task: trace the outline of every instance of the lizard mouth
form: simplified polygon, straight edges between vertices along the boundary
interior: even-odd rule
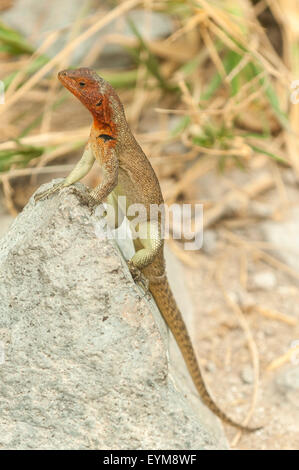
[[[64,79],[68,74],[69,73],[65,70],[58,72],[58,79],[61,81],[65,80]]]
[[[73,70],[64,70],[58,73],[58,78],[62,85],[67,89],[85,105],[86,105],[85,100],[82,94],[82,90],[78,89],[78,85],[76,79],[72,75]]]
[[[73,91],[74,87],[72,87],[72,81],[68,71],[67,70],[63,70],[58,73],[58,78],[63,85],[68,89],[71,91]]]

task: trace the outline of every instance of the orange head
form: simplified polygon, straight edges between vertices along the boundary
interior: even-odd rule
[[[58,77],[62,84],[79,99],[82,103],[91,113],[94,119],[94,125],[109,136],[116,138],[117,130],[117,123],[124,118],[124,112],[120,101],[116,93],[110,84],[96,74],[94,70],[87,68],[79,68],[77,69],[63,70],[58,73]]]

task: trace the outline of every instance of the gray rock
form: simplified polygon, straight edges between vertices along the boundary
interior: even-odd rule
[[[50,2],[41,2],[38,0],[16,0],[12,8],[2,14],[2,21],[8,25],[20,31],[30,42],[32,46],[39,47],[50,32],[70,26],[75,22],[78,16],[82,15],[82,0],[53,0]],[[127,19],[130,18],[138,28],[145,40],[155,40],[170,35],[174,29],[174,25],[172,19],[168,15],[158,12],[153,12],[135,9],[113,21],[89,39],[79,45],[73,52],[71,58],[71,63],[76,64],[81,61],[95,44],[104,44],[108,35],[122,34],[127,37],[135,37],[129,26]],[[130,60],[130,57],[124,48],[118,44],[114,43],[108,41],[101,51],[101,60],[100,67],[106,66],[118,67],[127,65]],[[55,56],[66,44],[69,38],[69,30],[62,32],[57,40],[45,53],[51,57]]]
[[[6,449],[211,449],[228,448],[218,420],[201,403],[197,396],[192,396],[179,381],[174,367],[168,368],[168,335],[166,327],[156,306],[132,280],[126,264],[109,232],[102,227],[102,220],[90,209],[80,204],[78,197],[68,188],[58,195],[35,204],[33,198],[13,223],[9,231],[0,241],[0,338],[3,354],[0,363],[0,447]]]
[[[299,227],[299,208],[296,207],[288,212],[286,219],[278,222],[268,221],[262,224],[262,228],[265,239],[277,247],[277,256],[290,266],[299,271],[299,245],[298,241]]]

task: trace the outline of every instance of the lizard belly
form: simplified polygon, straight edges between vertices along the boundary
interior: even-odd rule
[[[128,173],[123,169],[119,167],[118,178],[118,184],[110,194],[108,198],[108,203],[110,199],[110,201],[113,205],[116,210],[117,207],[117,212],[120,212],[128,218],[132,218],[133,217],[128,217],[127,210],[129,206],[138,202],[140,202],[136,200],[136,192],[132,191],[131,192],[132,182]]]
[[[127,215],[127,208],[133,204],[143,204],[146,209],[147,213],[149,209],[149,205],[143,192],[140,188],[140,181],[134,181],[131,176],[129,172],[125,169],[120,167],[118,175],[118,183],[112,192],[114,201],[118,204],[124,214],[125,213]],[[131,219],[137,215],[135,215],[127,218]]]

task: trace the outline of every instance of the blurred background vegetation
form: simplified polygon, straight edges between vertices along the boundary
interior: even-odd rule
[[[83,111],[76,106],[70,119],[68,109],[74,99],[62,88],[55,77],[60,68],[83,66],[93,67],[116,87],[125,103],[130,123],[162,177],[177,174],[180,182],[180,188],[170,190],[170,195],[175,198],[181,193],[185,173],[193,167],[192,179],[196,178],[205,165],[215,165],[222,172],[227,166],[236,165],[249,170],[256,156],[264,155],[282,165],[290,166],[298,173],[298,108],[290,102],[292,81],[299,77],[299,19],[297,1],[245,0],[173,0],[57,2],[45,3],[32,0],[7,1],[1,0],[0,5],[2,12],[0,35],[1,78],[5,87],[5,104],[1,105],[0,175],[9,207],[13,212],[12,187],[22,183],[22,188],[28,187],[27,195],[33,191],[38,175],[56,175],[58,165],[66,162],[65,157],[83,146],[88,134],[86,120],[83,125],[76,113],[81,115]],[[24,205],[19,194],[17,207]],[[190,170],[187,174],[186,184],[190,183]],[[204,156],[201,163],[196,165],[200,156]],[[64,164],[61,175],[67,169]]]

